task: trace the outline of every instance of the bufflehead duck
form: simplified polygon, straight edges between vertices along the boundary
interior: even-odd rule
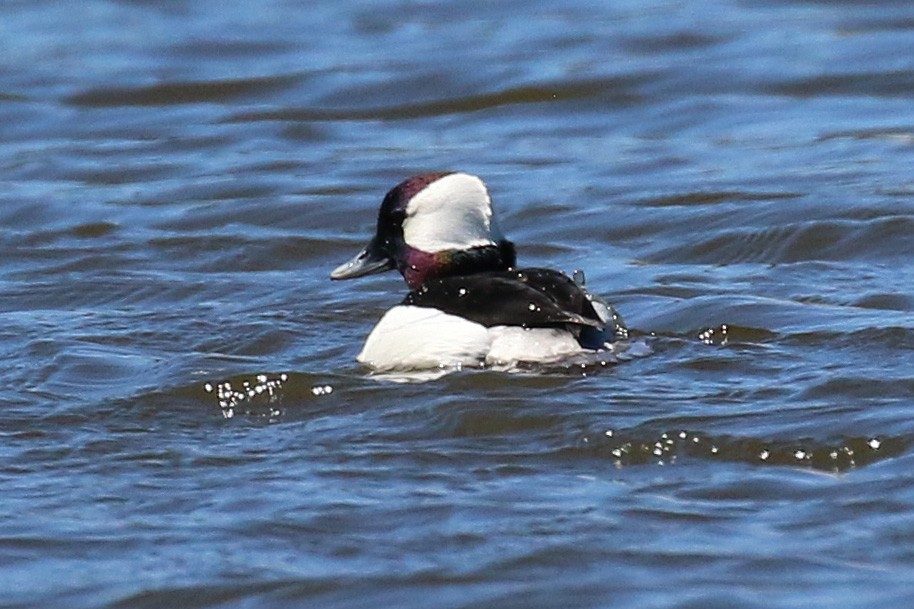
[[[444,370],[472,366],[513,367],[523,363],[554,362],[571,355],[611,348],[612,341],[625,336],[625,328],[614,309],[585,290],[582,279],[544,268],[516,268],[515,247],[501,234],[494,217],[491,198],[481,178],[464,173],[430,173],[409,178],[388,191],[379,210],[376,233],[365,248],[350,261],[333,270],[331,279],[349,279],[394,269],[400,272],[411,290],[400,304],[387,311],[372,331],[356,360],[378,371]]]

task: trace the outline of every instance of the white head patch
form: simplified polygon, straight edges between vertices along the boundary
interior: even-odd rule
[[[454,249],[462,249],[493,244],[502,238],[494,223],[491,200],[485,185],[478,177],[463,173],[448,174],[430,184],[418,193],[408,202],[403,227],[404,240],[410,246],[429,253]]]

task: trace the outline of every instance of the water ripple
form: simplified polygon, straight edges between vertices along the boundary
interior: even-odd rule
[[[401,120],[469,113],[501,107],[580,100],[595,98],[622,105],[637,103],[639,96],[636,89],[648,77],[619,77],[586,81],[567,81],[552,83],[541,83],[510,88],[490,93],[463,96],[418,103],[367,108],[335,109],[307,108],[236,113],[227,118],[226,122],[284,121],[289,122],[364,120]]]
[[[266,95],[300,85],[306,78],[302,75],[275,76],[199,82],[193,81],[157,83],[153,85],[134,87],[108,87],[92,89],[68,96],[65,101],[73,106],[98,108],[124,106],[163,106],[187,104],[220,103],[256,96]]]
[[[697,239],[690,243],[676,245],[653,254],[650,259],[656,262],[679,262],[725,264],[753,263],[793,263],[807,261],[834,261],[856,259],[888,260],[898,255],[914,230],[914,216],[889,216],[865,221],[836,220],[803,222],[748,230],[744,228],[720,231],[711,236]]]
[[[907,70],[893,70],[884,72],[872,71],[864,74],[856,73],[832,74],[789,80],[770,86],[767,90],[772,93],[799,97],[846,96],[855,95],[889,97],[910,97],[914,92],[914,72]]]

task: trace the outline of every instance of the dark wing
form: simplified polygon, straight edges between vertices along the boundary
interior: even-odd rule
[[[515,271],[491,272],[432,279],[407,295],[402,304],[439,309],[450,314],[461,316],[488,327],[499,325],[519,325],[525,327],[554,327],[568,324],[599,328],[604,326],[584,293],[570,278],[556,271],[545,269],[524,269]]]
[[[567,311],[573,312],[593,322],[586,324],[596,327],[603,327],[604,323],[595,310],[585,291],[572,279],[560,272],[550,269],[534,268],[516,270],[509,273],[515,276],[521,281],[548,295],[559,306]]]

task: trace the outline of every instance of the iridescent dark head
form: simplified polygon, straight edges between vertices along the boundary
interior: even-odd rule
[[[501,235],[494,218],[491,199],[484,183],[477,177],[462,173],[430,173],[409,178],[391,189],[384,198],[379,211],[376,233],[367,246],[353,259],[331,272],[331,279],[348,279],[393,269],[399,270],[410,287],[416,288],[429,278],[512,268],[515,264],[514,246]]]

